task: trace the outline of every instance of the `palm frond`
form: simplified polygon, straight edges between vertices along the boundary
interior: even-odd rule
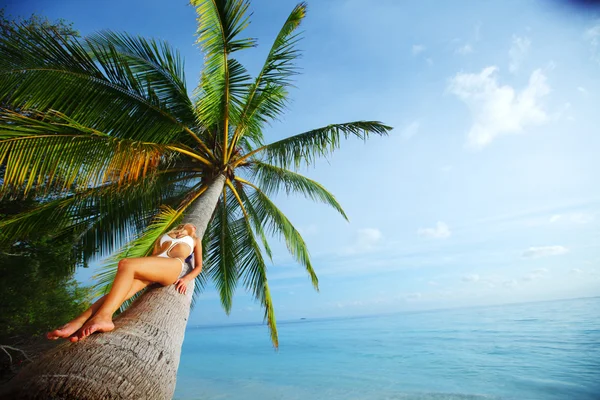
[[[232,142],[232,150],[239,138],[247,133],[259,133],[261,123],[277,117],[285,107],[287,99],[287,92],[285,88],[291,84],[291,77],[299,73],[294,63],[300,55],[300,51],[296,47],[301,37],[296,31],[306,14],[306,3],[302,2],[293,9],[274,41],[266,60],[260,72],[251,86],[247,95],[243,102],[244,106],[240,120],[236,124],[236,128]]]
[[[233,183],[236,185],[236,189],[249,217],[250,222],[252,226],[261,240],[261,242],[266,253],[270,260],[272,261],[272,251],[269,244],[263,228],[263,224],[265,219],[264,214],[259,213],[254,207],[253,203],[250,200],[245,191],[245,188],[239,180],[235,180]]]
[[[347,220],[347,216],[340,205],[332,194],[327,191],[321,184],[302,175],[280,167],[258,161],[253,161],[250,167],[253,174],[252,179],[263,192],[268,195],[272,195],[278,192],[283,187],[288,195],[294,192],[301,193],[306,197],[314,201],[319,201],[329,205],[339,212]]]
[[[205,55],[205,65],[200,84],[196,91],[198,99],[196,108],[202,125],[210,129],[217,129],[222,135],[215,138],[222,144],[224,149],[228,149],[229,125],[230,119],[234,119],[239,114],[241,100],[246,92],[250,77],[240,63],[228,57],[234,52],[252,47],[256,44],[254,39],[238,37],[249,24],[249,17],[246,13],[250,4],[245,0],[193,0],[192,5],[196,7],[199,27],[197,34],[199,43],[202,51]]]
[[[86,40],[91,50],[95,53],[96,57],[104,61],[102,65],[110,68],[104,72],[110,75],[114,81],[118,81],[122,86],[127,87],[144,97],[155,100],[156,104],[166,109],[182,123],[186,125],[194,125],[195,119],[192,103],[187,93],[184,71],[184,63],[178,51],[172,48],[164,41],[133,36],[126,33],[119,33],[106,30],[87,36]],[[113,59],[117,58],[126,61],[119,63],[112,63]]]
[[[63,38],[59,35],[53,35],[45,28],[34,29],[25,27],[14,34],[0,37],[0,102],[8,104],[15,109],[24,108],[45,111],[52,109],[66,114],[84,125],[117,137],[160,143],[168,143],[185,131],[181,121],[173,113],[172,103],[162,104],[158,92],[165,91],[158,83],[153,86],[144,85],[144,74],[139,71],[139,61],[118,52],[113,45],[102,46],[99,42]]]
[[[219,293],[222,305],[228,315],[231,310],[233,297],[239,277],[239,272],[237,269],[240,249],[237,245],[239,240],[239,223],[235,223],[234,211],[236,207],[234,196],[227,196],[226,188],[223,188],[223,194],[216,208],[213,218],[207,230],[208,240],[206,246],[206,258],[202,261],[205,267],[208,275],[215,285]]]
[[[312,265],[307,247],[301,235],[281,210],[279,210],[266,194],[253,184],[240,178],[235,178],[244,184],[254,189],[253,193],[249,195],[249,199],[257,213],[257,218],[264,223],[272,235],[284,238],[287,248],[296,261],[305,267],[315,289],[318,291],[318,279]]]
[[[229,146],[225,137],[215,136],[214,133],[223,132],[228,132],[227,137],[231,134],[229,131],[229,121],[238,119],[241,112],[241,108],[242,96],[246,93],[250,76],[244,67],[235,59],[228,59],[226,63],[227,67],[213,71],[209,70],[204,71],[199,88],[196,90],[195,95],[199,99],[196,103],[196,110],[199,119],[200,125],[207,127],[212,134],[211,138],[214,142],[219,143],[223,147]]]
[[[300,52],[296,46],[300,39],[300,35],[296,31],[299,26],[306,15],[307,3],[301,2],[294,7],[278,34],[271,48],[264,65],[255,82],[256,88],[261,90],[268,86],[287,86],[291,84],[291,77],[298,73],[298,69],[294,63],[300,56]]]
[[[262,146],[264,138],[263,135],[263,129],[265,125],[277,119],[283,112],[287,106],[288,102],[288,92],[286,88],[282,86],[271,85],[258,92],[253,96],[252,103],[246,112],[241,118],[234,134],[235,144],[237,145],[242,140],[246,139],[256,146]],[[232,146],[231,151],[233,152],[236,147]]]
[[[251,218],[247,212],[242,199],[243,186],[239,192],[231,181],[227,180],[227,185],[233,195],[234,200],[230,200],[232,206],[235,201],[242,211],[243,216],[237,220],[229,222],[231,246],[234,251],[231,255],[230,263],[234,264],[235,274],[224,274],[214,275],[215,282],[221,294],[222,302],[224,297],[223,282],[231,281],[227,288],[231,290],[231,296],[238,278],[243,275],[246,287],[262,305],[265,310],[264,319],[267,323],[269,328],[273,345],[278,348],[278,337],[275,316],[266,273],[267,268],[263,258],[261,250],[256,241],[251,225]],[[230,297],[228,292],[225,298]],[[219,242],[224,243],[223,238]],[[228,313],[231,305],[229,304]],[[225,200],[227,196],[223,196]]]
[[[231,192],[236,200],[238,202],[239,208],[245,217],[248,215],[238,192],[232,182],[228,177],[226,180],[226,184],[229,188]]]
[[[244,278],[244,282],[246,287],[260,303],[264,310],[264,321],[266,321],[269,329],[272,342],[275,348],[278,348],[278,335],[275,314],[267,278],[267,267],[262,256],[261,250],[255,238],[251,227],[250,218],[246,216],[243,219],[243,240],[238,245],[243,255],[240,260],[240,275]]]
[[[64,135],[73,134],[90,136],[111,137],[105,133],[81,124],[76,120],[56,110],[50,110],[43,112],[31,109],[22,109],[18,112],[8,109],[0,108],[0,140],[41,135],[62,134]]]
[[[75,121],[59,113],[48,113],[44,120],[7,111],[0,112],[0,164],[6,167],[0,192],[18,192],[23,189],[25,195],[34,185],[44,190],[71,190],[73,185],[86,188],[101,185],[108,182],[132,183],[152,174],[173,152],[161,145],[116,138],[85,128]]]
[[[229,54],[255,46],[255,40],[250,38],[237,38],[246,29],[249,24],[249,17],[246,13],[249,7],[249,2],[245,0],[192,0],[191,3],[196,9],[199,27],[197,32],[198,40],[206,57],[216,57],[225,53]]]
[[[392,128],[379,122],[369,121],[354,122],[339,124],[334,124],[283,139],[261,147],[249,153],[237,161],[237,166],[256,154],[262,156],[266,162],[276,164],[284,168],[288,168],[292,165],[298,168],[303,162],[310,166],[318,157],[325,156],[329,154],[340,147],[342,135],[345,139],[352,135],[364,140],[368,138],[370,134],[387,135]]]
[[[186,173],[171,172],[159,174],[154,180],[145,180],[139,183],[128,185],[111,184],[74,193],[61,198],[44,201],[37,207],[25,213],[0,221],[0,229],[3,233],[4,240],[12,241],[43,233],[58,237],[75,233],[80,237],[84,259],[89,261],[109,254],[131,240],[137,232],[141,231],[157,212],[160,206],[164,204],[176,207],[180,205],[188,194],[195,178]]]

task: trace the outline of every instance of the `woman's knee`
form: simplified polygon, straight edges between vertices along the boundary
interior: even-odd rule
[[[133,264],[131,261],[131,259],[125,258],[123,259],[121,259],[118,264],[118,270],[121,271],[129,271],[133,269]]]

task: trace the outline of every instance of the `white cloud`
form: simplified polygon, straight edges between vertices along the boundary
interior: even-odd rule
[[[426,49],[426,47],[420,44],[415,44],[412,46],[412,50],[411,50],[413,55],[417,55],[425,51]]]
[[[434,62],[432,58],[427,58],[426,61],[428,65],[429,66],[433,66]]]
[[[447,224],[439,220],[434,228],[420,228],[417,233],[420,236],[437,239],[445,239],[451,236],[451,232]]]
[[[600,62],[600,55],[598,51],[600,44],[600,24],[598,24],[586,30],[584,34],[584,38],[590,42],[591,48],[591,59],[597,62]]]
[[[358,239],[358,243],[365,245],[373,245],[377,243],[382,237],[382,233],[378,229],[372,228],[365,228],[358,231],[359,238]]]
[[[600,43],[599,39],[600,37],[600,24],[598,24],[586,30],[585,34],[584,36],[590,40],[590,44],[594,46],[598,46]]]
[[[522,256],[525,258],[537,258],[549,256],[553,256],[562,255],[567,253],[570,251],[566,247],[557,245],[554,246],[531,247],[523,252]]]
[[[431,286],[438,286],[439,284],[437,282],[433,281],[428,281],[428,284]]]
[[[559,214],[552,215],[550,218],[550,223],[564,222],[578,224],[585,224],[589,223],[593,221],[596,215],[590,213],[576,212],[575,213]]]
[[[317,233],[318,233],[318,229],[317,225],[313,224],[309,224],[308,226],[302,227],[298,227],[298,231],[299,231],[301,235],[305,236],[309,236],[314,235]]]
[[[529,51],[531,43],[530,39],[526,37],[519,37],[513,34],[511,49],[510,47],[509,54],[510,61],[509,66],[509,72],[513,73],[517,72],[525,57]]]
[[[578,268],[573,268],[569,271],[573,274],[579,275],[580,274],[583,272],[582,269]]]
[[[581,86],[580,86],[578,87],[577,88],[577,89],[580,93],[587,94],[588,90]]]
[[[539,100],[550,92],[545,76],[540,69],[534,71],[531,75],[527,86],[519,91],[508,85],[500,86],[497,77],[497,67],[493,66],[482,69],[480,74],[459,73],[451,79],[448,89],[468,106],[473,116],[473,123],[468,134],[467,145],[474,149],[480,149],[488,145],[496,138],[501,135],[511,133],[518,133],[528,126],[540,125],[548,121],[548,116],[539,103]]]
[[[420,127],[420,123],[417,121],[413,121],[413,122],[404,127],[401,133],[401,137],[405,139],[405,140],[409,140],[410,139],[418,133]]]
[[[464,45],[456,49],[455,53],[462,55],[467,55],[473,52],[473,49],[471,45],[467,43],[467,44]]]
[[[376,245],[380,242],[383,236],[379,230],[375,228],[366,228],[364,229],[359,229],[357,232],[355,241],[353,246],[345,251],[345,253],[350,254],[354,254],[363,252],[367,252],[374,249]]]
[[[465,282],[477,282],[480,280],[480,276],[477,274],[470,274],[462,277],[462,280]]]
[[[546,277],[546,273],[548,272],[548,269],[544,268],[539,268],[534,270],[530,273],[526,275],[522,278],[524,281],[533,281],[541,279]]]

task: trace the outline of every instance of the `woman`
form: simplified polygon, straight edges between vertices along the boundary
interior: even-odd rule
[[[114,329],[112,315],[125,301],[150,284],[157,283],[164,286],[175,284],[177,291],[182,294],[186,294],[188,284],[196,278],[202,269],[202,259],[201,240],[195,237],[196,227],[192,224],[187,223],[178,226],[161,237],[155,244],[152,256],[137,258],[126,258],[119,261],[117,273],[114,279],[112,287],[109,293],[98,300],[87,310],[79,316],[65,325],[47,334],[48,339],[68,338],[73,342],[80,340],[96,332],[108,332]],[[184,260],[193,253],[196,264],[194,269],[183,276],[186,270]]]

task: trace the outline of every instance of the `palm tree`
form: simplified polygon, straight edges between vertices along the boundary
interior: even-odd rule
[[[322,185],[294,171],[304,164],[309,165],[339,147],[341,139],[353,136],[365,139],[371,134],[386,135],[391,128],[378,122],[364,121],[334,124],[265,144],[262,129],[286,110],[289,88],[296,73],[298,29],[307,9],[303,2],[293,9],[274,42],[261,71],[253,79],[233,55],[256,46],[255,40],[240,36],[249,23],[248,0],[193,0],[199,23],[197,37],[206,62],[192,99],[187,93],[181,57],[167,43],[105,30],[82,39],[52,35],[42,30],[24,29],[17,35],[8,35],[0,39],[0,101],[12,106],[0,112],[0,166],[5,166],[0,194],[6,197],[33,191],[45,202],[35,210],[0,222],[3,235],[12,239],[50,229],[57,235],[78,232],[87,259],[114,253],[106,262],[97,287],[100,294],[113,277],[118,258],[150,255],[154,241],[178,222],[193,222],[203,240],[204,268],[194,287],[194,299],[210,279],[214,282],[226,313],[230,311],[235,288],[240,280],[262,306],[274,347],[278,346],[275,315],[268,284],[266,257],[272,257],[268,237],[282,237],[292,255],[306,270],[316,290],[319,284],[305,243],[297,229],[269,198],[281,190],[328,204],[346,218],[341,206]],[[65,344],[24,370],[13,382],[11,395],[15,398],[162,398],[172,397],[183,337],[193,295],[180,296],[172,287],[150,288],[116,319],[113,333],[93,335],[81,343]]]

